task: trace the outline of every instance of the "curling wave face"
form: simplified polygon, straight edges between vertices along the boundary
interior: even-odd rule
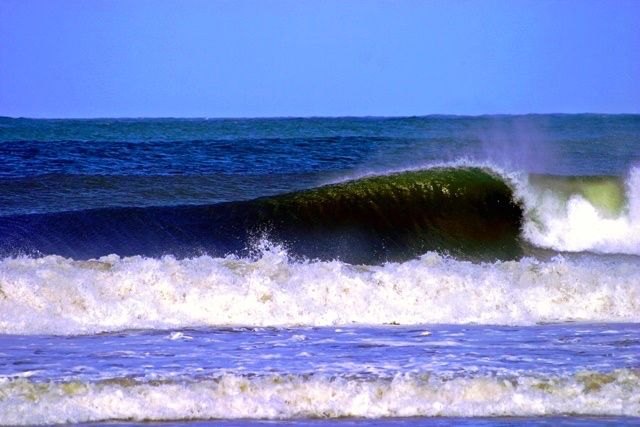
[[[430,250],[444,251],[460,256],[490,259],[515,257],[520,254],[519,235],[522,211],[507,183],[492,171],[479,168],[434,168],[365,178],[277,196],[206,206],[102,209],[60,213],[5,217],[0,218],[0,253],[9,256],[19,253],[53,254],[85,259],[111,254],[157,256],[168,254],[183,257],[205,253],[216,256],[232,253],[245,256],[253,240],[266,233],[270,240],[286,244],[291,254],[312,258],[339,259],[352,263],[373,263],[411,259]]]
[[[139,257],[121,258],[114,255],[90,261],[76,261],[56,256],[0,260],[0,333],[21,334],[79,334],[132,329],[162,329],[180,327],[234,325],[276,326],[280,325],[421,324],[429,323],[527,325],[543,322],[585,321],[606,322],[640,322],[640,264],[632,260],[606,260],[583,257],[576,259],[558,257],[545,262],[525,257],[521,260],[478,263],[458,260],[430,252],[415,260],[378,266],[355,266],[339,261],[295,261],[280,247],[265,247],[258,259],[201,257],[180,260],[170,256],[157,259]]]
[[[443,377],[427,374],[404,374],[391,378],[328,377],[321,375],[289,375],[247,376],[228,374],[214,378],[183,382],[162,381],[140,382],[124,378],[91,383],[78,382],[38,383],[23,379],[0,380],[0,424],[24,425],[115,420],[174,420],[226,418],[266,419],[348,417],[479,416],[606,415],[640,416],[640,376],[636,370],[622,369],[607,373],[583,372],[563,377],[548,377],[536,375],[493,377]]]

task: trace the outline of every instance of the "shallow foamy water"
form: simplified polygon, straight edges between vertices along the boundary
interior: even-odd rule
[[[126,331],[114,334],[62,337],[2,335],[0,341],[0,424],[41,424],[114,420],[269,419],[336,418],[547,416],[569,415],[638,417],[640,413],[640,327],[632,324],[561,324],[524,327],[439,325],[323,328],[232,328],[153,331]],[[412,424],[415,420],[396,421]]]

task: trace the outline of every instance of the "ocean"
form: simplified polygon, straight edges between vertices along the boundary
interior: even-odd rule
[[[0,425],[73,425],[308,426],[387,426],[638,425],[640,421],[640,115],[437,116],[389,118],[163,119],[43,120],[0,117]]]

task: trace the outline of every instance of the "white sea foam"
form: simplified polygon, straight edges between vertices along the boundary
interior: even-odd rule
[[[640,376],[636,370],[619,370],[608,373],[583,372],[567,377],[542,377],[530,376],[505,378],[485,377],[444,379],[427,375],[406,374],[386,379],[310,376],[283,376],[249,377],[227,374],[220,377],[190,382],[167,382],[139,383],[125,379],[93,383],[72,382],[62,383],[35,383],[26,379],[4,380],[0,381],[0,424],[24,425],[85,422],[107,420],[165,420],[246,418],[251,419],[277,419],[311,417],[367,417],[371,418],[425,416],[534,416],[566,414],[640,416]]]
[[[550,189],[536,189],[524,181],[516,181],[517,191],[522,199],[527,210],[523,231],[524,237],[537,246],[563,251],[586,251],[602,253],[640,254],[640,168],[635,168],[630,171],[625,183],[625,194],[626,204],[621,211],[612,216],[604,212],[580,194],[573,194],[566,201]]]
[[[472,263],[429,253],[416,260],[370,267],[349,265],[339,261],[293,261],[280,247],[269,247],[256,259],[202,257],[179,260],[169,256],[158,259],[137,257],[121,258],[114,255],[91,261],[76,261],[56,256],[5,259],[0,261],[0,333],[29,334],[77,334],[140,328],[168,329],[197,326],[242,325],[268,326],[289,325],[311,325],[468,323],[518,325],[565,321],[640,322],[640,263],[603,257],[572,259],[560,257],[547,261],[528,259],[490,263]]]

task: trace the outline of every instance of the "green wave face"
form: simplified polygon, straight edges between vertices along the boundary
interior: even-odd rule
[[[522,207],[514,201],[513,191],[503,179],[488,170],[477,168],[435,168],[366,178],[268,198],[259,199],[249,202],[257,211],[260,227],[270,229],[275,236],[284,239],[303,252],[319,258],[340,258],[348,261],[365,263],[408,259],[419,255],[430,249],[465,257],[486,259],[511,258],[520,256],[519,234],[523,212]]]
[[[340,259],[346,262],[372,264],[410,259],[432,250],[473,259],[508,259],[520,256],[520,230],[523,212],[507,183],[490,171],[477,168],[436,168],[360,179],[277,196],[211,205],[137,208],[119,208],[0,218],[0,250],[12,255],[16,251],[63,255],[77,259],[97,258],[108,254],[158,256],[169,254],[182,257],[207,253],[223,256],[227,254],[246,255],[256,248],[254,240],[265,237],[273,243],[284,245],[292,256],[313,259]]]
[[[540,191],[551,191],[565,203],[574,195],[578,195],[584,198],[604,215],[608,217],[614,217],[621,214],[626,204],[624,185],[623,181],[619,177],[605,176],[568,177],[545,175],[530,175],[529,182]]]

